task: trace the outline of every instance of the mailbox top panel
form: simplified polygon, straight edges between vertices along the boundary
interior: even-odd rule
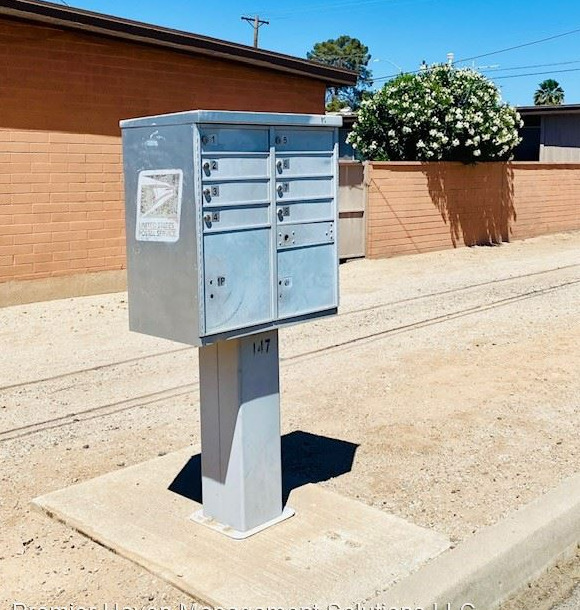
[[[229,124],[250,125],[254,124],[278,126],[313,126],[336,127],[342,126],[342,117],[327,115],[250,112],[196,110],[119,121],[122,129],[138,127],[172,125],[198,123],[210,123]]]

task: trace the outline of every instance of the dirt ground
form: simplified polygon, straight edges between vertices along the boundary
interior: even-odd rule
[[[502,606],[500,610],[578,610],[580,606],[580,548],[578,548],[572,558],[560,561],[528,586],[517,595]]]
[[[378,261],[358,260],[341,265],[341,315],[281,331],[282,417],[289,455],[288,466],[301,482],[310,480],[426,527],[434,528],[459,542],[545,492],[579,469],[580,443],[580,233],[568,233],[493,247],[464,249]],[[0,308],[0,608],[11,608],[15,600],[32,606],[58,604],[153,606],[189,603],[187,596],[138,567],[30,508],[31,498],[190,445],[199,447],[197,349],[127,331],[127,297],[123,293]]]

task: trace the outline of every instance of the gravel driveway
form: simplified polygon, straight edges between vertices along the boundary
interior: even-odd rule
[[[446,534],[458,542],[557,485],[564,478],[577,471],[580,449],[580,233],[567,233],[494,247],[463,249],[377,261],[359,260],[341,265],[341,315],[280,331],[283,432],[303,431],[299,459],[303,475],[345,495]],[[38,495],[199,442],[197,350],[176,343],[128,333],[125,293],[0,308],[0,563],[0,602],[20,601],[29,605],[58,604],[153,606],[188,603],[187,596],[80,535],[30,509],[29,501]],[[325,439],[338,439],[357,446],[349,471],[330,479]]]

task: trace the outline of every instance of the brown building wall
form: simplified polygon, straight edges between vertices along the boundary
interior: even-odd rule
[[[325,85],[320,81],[217,59],[193,56],[76,32],[4,19],[0,21],[0,226],[0,305],[29,300],[22,280],[55,278],[95,271],[119,272],[125,267],[121,159],[119,119],[193,109],[210,109],[318,113],[323,112]],[[36,298],[105,290],[97,281],[92,288],[54,282],[44,290],[27,291]],[[110,289],[121,286],[117,276]]]
[[[580,229],[580,164],[510,163],[484,163],[471,166],[454,163],[390,163],[368,163],[367,170],[368,197],[367,208],[367,257],[380,258],[409,253],[418,253],[467,245],[496,243],[561,231]]]

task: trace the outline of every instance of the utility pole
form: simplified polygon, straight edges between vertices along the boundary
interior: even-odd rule
[[[269,25],[269,21],[260,20],[258,14],[254,17],[241,16],[241,19],[249,23],[253,27],[254,31],[254,42],[253,46],[258,49],[258,36],[259,28],[263,25]]]

